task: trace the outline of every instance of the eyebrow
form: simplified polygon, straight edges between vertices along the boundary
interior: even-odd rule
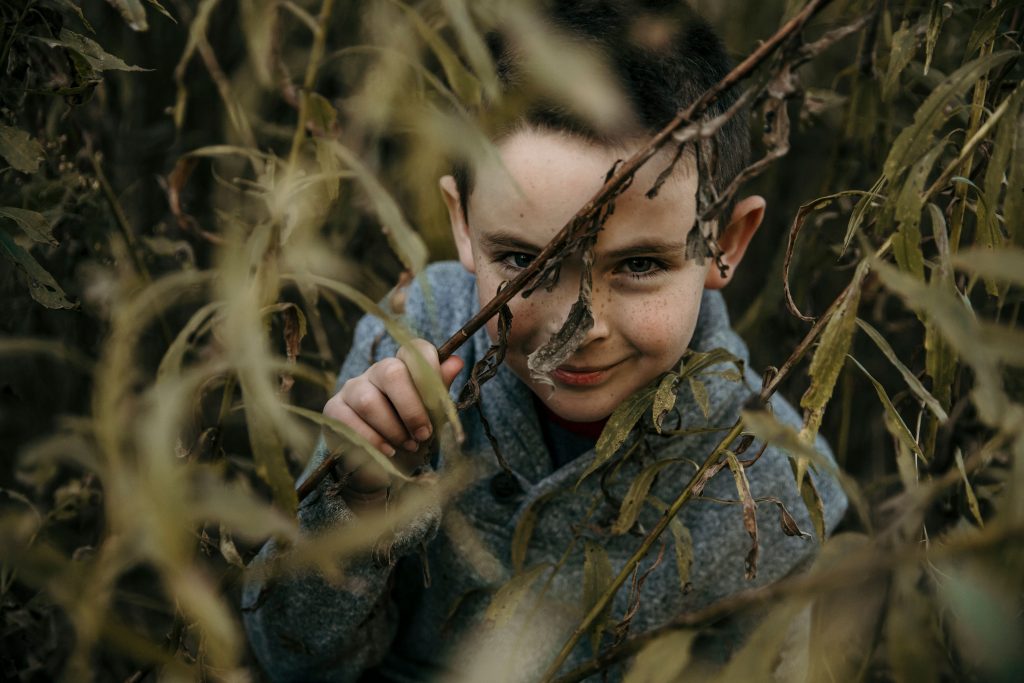
[[[685,242],[669,242],[658,240],[648,240],[599,254],[603,259],[618,260],[641,256],[673,256],[683,253],[685,249]],[[503,249],[537,253],[541,251],[543,247],[524,240],[512,233],[503,231],[498,231],[493,233],[483,234],[480,238],[482,245],[490,250]]]

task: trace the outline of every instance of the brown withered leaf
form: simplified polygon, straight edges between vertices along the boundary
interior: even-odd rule
[[[554,384],[550,378],[550,373],[562,364],[573,354],[594,324],[591,308],[592,267],[594,258],[593,249],[594,240],[590,240],[584,249],[582,259],[583,263],[579,297],[570,310],[566,320],[558,331],[542,346],[528,355],[527,363],[531,377],[534,381],[554,388]]]
[[[788,536],[798,537],[806,539],[811,538],[811,534],[800,529],[795,519],[786,507],[783,501],[775,497],[765,497],[757,499],[760,502],[768,502],[776,505],[779,511],[780,519],[780,525],[783,532]]]
[[[751,539],[751,546],[745,559],[745,576],[747,580],[755,579],[757,572],[757,563],[759,554],[758,533],[756,514],[756,502],[751,493],[745,470],[733,453],[726,451],[726,462],[733,474],[736,484],[737,490],[742,506],[744,527]]]

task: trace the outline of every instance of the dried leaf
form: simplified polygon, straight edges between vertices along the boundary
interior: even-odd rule
[[[148,30],[148,24],[145,10],[141,3],[141,0],[107,0],[122,16],[132,30],[136,31],[143,32]]]
[[[892,403],[884,388],[852,355],[848,357],[862,372],[871,382],[884,409],[885,424],[891,435],[923,461],[927,461],[925,455],[901,416]]]
[[[935,146],[916,162],[904,180],[901,188],[895,198],[894,215],[897,226],[897,230],[893,243],[893,253],[902,270],[909,272],[920,280],[924,280],[924,260],[921,245],[920,221],[923,202],[923,194],[924,184],[938,157],[945,148],[945,141]]]
[[[14,169],[23,173],[35,173],[45,157],[42,145],[26,132],[18,128],[0,125],[0,154]]]
[[[928,25],[925,43],[926,53],[923,69],[924,76],[928,74],[940,30],[944,21],[952,14],[952,5],[944,0],[931,0],[931,5],[929,10]]]
[[[679,376],[674,373],[667,373],[661,380],[657,388],[652,405],[652,418],[655,429],[659,435],[662,431],[662,424],[666,415],[674,409],[677,397],[677,388],[679,381]]]
[[[611,529],[612,535],[620,535],[629,531],[636,521],[656,477],[661,470],[670,465],[677,463],[679,459],[666,459],[654,463],[646,467],[638,476],[634,478],[620,506],[619,514]]]
[[[811,384],[802,396],[800,404],[805,411],[804,428],[808,439],[812,439],[816,435],[826,406],[831,398],[835,384],[849,351],[856,326],[857,310],[859,304],[861,285],[867,272],[867,262],[862,262],[858,267],[848,292],[826,325],[810,365]]]
[[[128,64],[119,58],[106,52],[96,41],[67,29],[62,29],[57,40],[39,38],[44,42],[52,47],[60,46],[72,50],[82,56],[93,70],[100,71],[112,70],[141,72],[147,69]]]
[[[416,10],[400,0],[390,0],[404,10],[420,35],[437,58],[453,91],[460,99],[464,103],[471,106],[478,106],[481,102],[481,89],[480,82],[469,72],[455,53],[445,41],[420,15]]]
[[[911,26],[908,21],[904,20],[900,27],[892,36],[892,41],[886,73],[882,81],[882,101],[889,101],[898,85],[900,75],[913,59],[919,45],[919,26]]]
[[[284,408],[290,412],[305,418],[327,429],[324,433],[324,437],[327,444],[328,450],[332,452],[344,447],[355,449],[369,457],[390,476],[401,481],[411,481],[410,477],[398,470],[390,459],[380,451],[363,436],[343,422],[318,412],[291,405],[285,405]]]
[[[249,439],[257,474],[270,486],[275,501],[285,514],[295,514],[298,502],[294,481],[287,465],[282,441],[275,428],[273,422],[256,402],[246,401],[245,416]],[[253,392],[246,373],[239,377],[244,401]]]
[[[606,551],[603,546],[590,539],[585,539],[584,545],[583,589],[582,594],[581,614],[587,614],[595,606],[602,595],[611,584],[613,579],[612,568]],[[595,619],[590,628],[590,635],[592,651],[597,654],[600,650],[601,638],[606,628],[611,609],[611,602],[609,602],[600,616]]]
[[[893,679],[897,683],[914,683],[918,681],[941,679],[936,664],[943,655],[933,635],[939,628],[928,598],[918,587],[920,580],[920,572],[915,566],[895,572],[891,599],[885,624],[886,634],[886,649]]]
[[[669,529],[673,536],[677,571],[681,591],[685,594],[689,589],[689,579],[694,557],[693,540],[689,530],[677,516],[669,524]]]
[[[245,569],[245,564],[235,544],[226,528],[222,524],[219,531],[219,540],[218,547],[223,558],[231,565],[240,569]]]
[[[956,448],[954,452],[955,461],[965,487],[969,510],[980,527],[984,527],[984,522],[981,515],[979,503],[968,477],[960,449]]]
[[[527,362],[531,378],[538,383],[550,386],[554,389],[554,384],[550,378],[550,373],[560,366],[575,352],[594,324],[591,308],[591,285],[592,269],[594,258],[593,249],[594,239],[588,239],[581,245],[582,253],[582,267],[579,294],[560,329],[552,335],[546,343],[528,355]]]
[[[894,180],[921,158],[927,149],[931,149],[934,133],[947,117],[947,108],[951,100],[961,96],[976,83],[982,75],[1016,57],[1017,52],[1008,50],[981,57],[961,67],[935,87],[916,112],[912,124],[903,129],[892,144],[884,166],[884,174],[890,181]]]
[[[673,683],[684,679],[683,675],[690,662],[692,644],[697,634],[693,631],[673,630],[654,639],[641,650],[624,678],[622,683]]]
[[[350,150],[336,141],[331,140],[328,144],[330,150],[352,170],[369,198],[381,223],[389,243],[406,268],[415,274],[419,274],[425,265],[427,258],[426,246],[417,232],[409,225],[397,203],[367,166]]]
[[[516,575],[502,586],[493,596],[484,615],[484,623],[486,627],[499,630],[510,623],[522,602],[528,595],[533,584],[540,575],[551,566],[547,563],[543,563]]]
[[[185,355],[196,339],[207,331],[212,324],[214,314],[224,306],[223,302],[212,302],[205,305],[193,314],[176,336],[163,356],[157,371],[157,383],[166,378],[177,377],[180,373]]]
[[[525,562],[530,541],[542,506],[560,491],[556,489],[548,492],[530,502],[518,520],[512,539],[510,551],[513,570],[516,574],[521,572]]]
[[[465,0],[443,0],[443,6],[448,15],[457,37],[478,80],[491,101],[499,98],[500,86],[495,67],[489,50],[484,41],[480,31],[475,27],[469,13],[469,6]]]
[[[651,384],[634,393],[617,407],[608,420],[596,444],[594,460],[579,478],[580,483],[613,457],[634,427],[644,414],[651,409],[657,388]]]
[[[688,380],[693,395],[705,418],[709,420],[711,413],[710,398],[705,384],[696,378],[691,376]]]
[[[69,309],[77,306],[68,300],[64,292],[54,278],[35,259],[31,254],[16,244],[5,231],[0,230],[0,250],[28,280],[30,294],[39,303],[48,308],[59,309]]]
[[[951,257],[951,262],[954,267],[984,277],[1006,282],[1020,286],[1024,286],[1024,249],[1014,246],[1007,245],[995,250],[983,247],[972,247],[961,251]]]
[[[13,207],[0,207],[0,217],[5,217],[13,220],[24,233],[35,242],[57,246],[58,242],[51,236],[52,227],[43,215],[37,212]]]
[[[876,345],[883,354],[898,371],[911,391],[941,422],[945,422],[949,417],[936,399],[923,385],[914,373],[909,370],[900,360],[886,339],[873,327],[859,317],[856,321],[858,325]]]
[[[744,527],[751,539],[751,547],[745,559],[745,578],[752,581],[756,576],[759,551],[756,511],[757,504],[751,493],[745,469],[731,451],[726,451],[727,462],[735,480],[738,495],[742,505]],[[805,479],[810,482],[810,477]]]

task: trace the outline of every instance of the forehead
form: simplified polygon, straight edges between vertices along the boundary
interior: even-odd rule
[[[471,193],[470,227],[477,236],[494,231],[513,231],[526,241],[542,246],[598,191],[615,161],[627,159],[642,143],[610,147],[560,133],[528,129],[517,132],[500,142],[498,146],[503,166],[493,162],[484,164],[476,170],[474,187]],[[695,219],[697,182],[692,156],[685,155],[654,199],[645,196],[663,169],[670,163],[672,152],[662,152],[647,162],[637,173],[633,183],[615,202],[615,210],[599,235],[598,250],[615,249],[642,238],[683,241]]]

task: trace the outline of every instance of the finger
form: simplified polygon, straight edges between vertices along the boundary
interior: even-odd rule
[[[413,380],[408,366],[400,358],[390,358],[375,364],[366,374],[367,379],[386,397],[404,428],[405,435],[401,441],[408,440],[410,434],[414,440],[422,442],[429,438],[432,429],[429,416]]]
[[[373,380],[373,373],[386,374],[392,371],[376,369],[381,365],[387,366],[396,364],[404,368],[403,364],[395,358],[374,365],[361,380],[354,381],[345,385],[340,393],[343,403],[368,425],[385,439],[390,451],[388,455],[394,455],[396,449],[401,448],[416,450],[417,444],[410,436],[395,410],[391,399],[385,395],[386,388]]]
[[[440,365],[442,379],[445,386],[449,388],[456,377],[463,368],[465,363],[460,357],[452,355]]]
[[[344,447],[339,450],[338,469],[347,475],[346,486],[361,492],[370,492],[385,488],[391,484],[391,476],[361,449]],[[388,457],[394,457],[395,451],[385,439],[346,405],[342,404],[330,416],[342,422],[369,442]],[[325,431],[325,439],[329,436]]]

